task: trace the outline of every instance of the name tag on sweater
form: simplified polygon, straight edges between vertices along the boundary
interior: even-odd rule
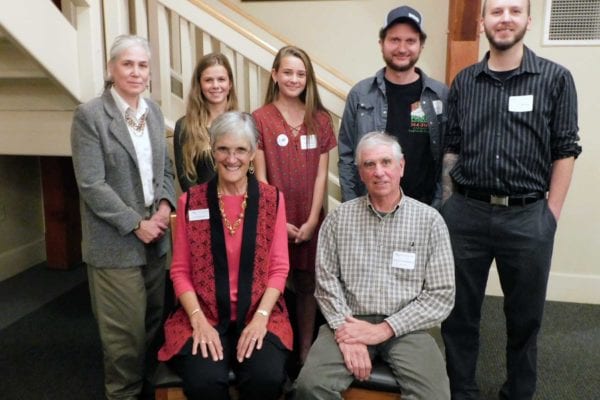
[[[511,96],[509,99],[509,112],[529,112],[533,110],[533,95],[526,95],[522,96]]]
[[[194,221],[205,220],[209,219],[209,210],[207,209],[199,209],[195,210],[190,210],[188,211],[188,215],[189,221]]]
[[[415,268],[416,257],[416,253],[405,252],[397,251],[393,251],[392,267],[395,267],[393,268],[407,269],[411,270]]]

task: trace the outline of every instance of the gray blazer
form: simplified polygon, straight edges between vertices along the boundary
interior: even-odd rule
[[[130,267],[146,265],[146,246],[154,247],[159,256],[167,252],[169,245],[169,234],[151,245],[146,245],[132,232],[146,214],[142,184],[139,173],[136,154],[126,123],[109,90],[105,90],[101,96],[79,106],[75,111],[72,125],[71,140],[73,163],[81,200],[82,236],[83,261],[97,267]],[[153,214],[162,198],[168,200],[174,210],[176,203],[172,167],[167,150],[163,115],[156,103],[146,99],[149,108],[147,123],[153,155],[154,197]]]

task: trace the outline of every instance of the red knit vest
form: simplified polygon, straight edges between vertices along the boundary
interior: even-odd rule
[[[217,327],[219,320],[217,301],[217,290],[215,282],[215,268],[213,259],[210,220],[205,220],[189,222],[186,214],[187,226],[187,234],[191,251],[192,282],[201,308],[210,324]],[[268,273],[270,266],[270,250],[273,237],[278,205],[278,193],[275,187],[259,182],[258,217],[256,231],[256,241],[252,277],[250,304],[245,317],[245,325],[253,318],[262,297],[267,287]],[[164,361],[169,359],[180,351],[192,334],[192,329],[187,314],[183,308],[179,308],[165,323],[165,343],[158,353],[159,360]],[[291,351],[293,344],[293,335],[285,303],[282,295],[270,313],[267,329],[280,339],[283,345]],[[188,210],[208,209],[207,184],[193,186],[188,193]]]

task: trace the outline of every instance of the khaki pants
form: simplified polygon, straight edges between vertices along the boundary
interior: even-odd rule
[[[449,384],[442,355],[433,337],[425,331],[417,331],[397,338],[393,338],[376,346],[367,346],[372,360],[377,355],[389,365],[401,387],[403,400],[450,400]],[[335,340],[333,331],[326,324],[321,326],[318,336],[309,353],[305,364],[300,373],[295,386],[295,400],[316,399],[341,399],[341,392],[348,388],[354,379],[350,371],[346,368],[342,354]],[[358,317],[373,323],[381,322],[384,317]]]
[[[139,399],[146,373],[146,353],[156,334],[161,327],[164,297],[164,282],[166,257],[149,257],[147,266],[124,268],[99,268],[88,265],[88,279],[93,313],[97,321],[103,350],[105,394],[108,400]]]

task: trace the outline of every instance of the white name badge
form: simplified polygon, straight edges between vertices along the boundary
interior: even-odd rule
[[[436,115],[439,115],[443,113],[443,102],[440,100],[434,100],[433,103],[433,105]]]
[[[529,112],[533,110],[533,95],[525,95],[523,96],[511,96],[509,99],[509,105],[508,107],[510,112]]]
[[[280,147],[284,147],[287,146],[288,142],[289,141],[287,136],[284,134],[279,134],[277,138],[277,143]]]
[[[194,221],[205,220],[209,219],[209,210],[207,209],[198,209],[196,210],[189,210],[188,215],[189,221]]]
[[[405,252],[397,251],[393,251],[392,267],[395,267],[393,268],[407,269],[411,270],[415,268],[416,257],[416,253]]]
[[[315,149],[317,146],[317,140],[316,135],[303,135],[300,137],[301,141],[301,148],[302,150],[311,149]]]

